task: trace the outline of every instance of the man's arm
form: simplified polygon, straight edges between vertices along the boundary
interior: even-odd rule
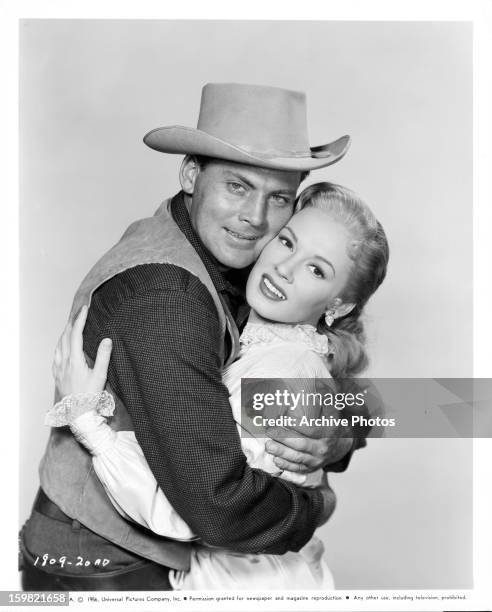
[[[265,552],[277,554],[300,549],[309,539],[323,515],[323,496],[320,492],[300,489],[290,483],[280,481],[247,465],[228,400],[228,392],[221,380],[219,351],[220,333],[217,314],[211,296],[198,279],[173,266],[148,265],[135,268],[106,283],[93,297],[85,334],[85,349],[92,358],[100,338],[110,336],[113,341],[113,353],[109,373],[109,382],[126,406],[134,424],[136,436],[159,485],[179,514],[201,538],[211,544],[248,552]]]
[[[369,379],[360,379],[355,378],[338,381],[340,392],[356,394],[363,392],[365,399],[364,403],[361,407],[345,408],[342,412],[332,409],[334,417],[344,417],[348,419],[350,425],[325,428],[326,436],[322,429],[312,436],[304,432],[296,432],[293,437],[285,437],[285,433],[281,435],[274,429],[266,431],[273,440],[268,442],[266,448],[274,457],[274,463],[281,469],[301,473],[308,473],[320,468],[328,472],[341,472],[346,470],[355,451],[367,445],[366,439],[371,431],[371,426],[364,424],[352,424],[352,415],[357,415],[363,417],[365,423],[372,417],[383,414],[384,410],[383,400],[377,389]]]

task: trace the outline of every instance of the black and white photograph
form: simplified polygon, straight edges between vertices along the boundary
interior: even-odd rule
[[[19,432],[19,575],[14,590],[25,592],[111,592],[115,602],[126,593],[172,593],[177,597],[222,591],[268,593],[270,597],[301,591],[329,610],[347,596],[362,610],[353,592],[454,593],[447,609],[471,609],[458,597],[475,589],[474,438],[459,436],[394,437],[342,423],[324,428],[280,431],[265,419],[259,434],[241,408],[244,379],[283,380],[293,394],[317,389],[317,381],[374,381],[373,391],[359,413],[368,420],[389,410],[377,379],[471,379],[477,375],[474,339],[474,315],[477,276],[474,272],[474,103],[474,25],[472,19],[356,20],[28,18],[19,19]],[[404,595],[375,609],[423,609],[422,604]]]

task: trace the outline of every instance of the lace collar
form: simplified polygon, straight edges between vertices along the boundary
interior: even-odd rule
[[[304,344],[314,351],[325,356],[329,353],[329,346],[328,339],[324,334],[319,334],[314,326],[307,324],[300,324],[294,325],[279,323],[247,323],[241,335],[240,340],[242,349],[247,349],[254,345],[263,345],[282,342],[295,342]]]

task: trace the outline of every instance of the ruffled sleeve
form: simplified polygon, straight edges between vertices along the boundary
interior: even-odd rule
[[[52,427],[61,427],[70,425],[80,414],[91,412],[106,417],[114,415],[115,406],[114,399],[112,395],[105,390],[100,392],[76,394],[68,395],[49,409],[45,416],[45,425]]]

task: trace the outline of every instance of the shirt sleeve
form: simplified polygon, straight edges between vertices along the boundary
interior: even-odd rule
[[[289,550],[297,551],[308,541],[317,525],[323,502],[320,492],[301,489],[290,483],[280,481],[259,470],[251,469],[246,463],[229,403],[227,390],[221,381],[220,334],[218,318],[211,296],[199,280],[194,277],[178,283],[175,278],[172,286],[140,277],[136,281],[130,275],[110,281],[94,295],[84,336],[84,347],[90,357],[94,358],[99,340],[109,336],[114,341],[108,381],[127,408],[135,428],[135,434],[158,484],[176,511],[197,535],[209,544],[247,552],[263,552],[281,554]]]
[[[113,431],[107,423],[105,418],[93,411],[87,411],[71,421],[70,427],[77,440],[87,448],[93,456],[93,467],[115,509],[125,518],[130,519],[160,535],[177,540],[186,541],[196,539],[195,535],[170,504],[163,492],[158,486],[133,432],[127,431]]]

